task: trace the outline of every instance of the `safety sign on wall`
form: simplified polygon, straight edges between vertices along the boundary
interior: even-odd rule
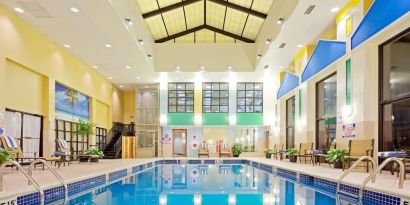
[[[346,124],[342,126],[342,137],[345,138],[355,138],[356,136],[356,124],[354,123],[350,124]]]

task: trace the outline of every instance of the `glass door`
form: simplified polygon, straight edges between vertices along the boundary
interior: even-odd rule
[[[286,101],[286,150],[295,146],[295,103],[295,97],[292,97]]]
[[[173,132],[172,138],[173,136],[173,156],[179,156],[186,157],[187,155],[187,130],[185,129],[173,129],[172,134]]]

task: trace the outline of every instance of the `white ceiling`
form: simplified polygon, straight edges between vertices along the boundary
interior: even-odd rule
[[[311,43],[334,19],[335,13],[331,13],[330,9],[334,7],[343,7],[349,0],[330,1],[326,0],[275,0],[255,44],[209,44],[203,45],[159,44],[155,44],[145,24],[134,0],[66,0],[62,1],[50,0],[0,0],[1,3],[14,12],[14,7],[22,7],[21,3],[36,3],[49,13],[50,18],[38,18],[28,11],[18,15],[58,44],[68,44],[72,47],[66,49],[90,66],[97,65],[97,71],[103,76],[112,78],[113,84],[124,85],[122,89],[133,88],[136,83],[150,83],[164,81],[226,81],[230,80],[243,81],[268,81],[276,85],[275,77],[280,70],[279,66],[287,66],[300,49],[296,45]],[[317,5],[310,15],[303,14],[309,5]],[[280,17],[285,18],[286,22],[282,25],[277,25],[276,20]],[[134,24],[130,26],[125,24],[125,18],[131,18]],[[70,11],[71,6],[79,9],[80,13],[74,13]],[[284,49],[277,48],[283,42],[288,43]],[[267,38],[273,39],[269,45],[265,44]],[[260,53],[264,56],[258,61],[256,57]],[[144,45],[138,44],[138,39],[144,40]],[[176,66],[181,66],[181,72],[176,72]],[[201,66],[205,66],[205,72],[199,72]],[[104,46],[107,43],[112,45],[111,49]],[[232,72],[228,72],[228,66],[232,66]],[[147,58],[148,53],[152,55],[153,59]],[[263,69],[264,65],[268,65],[269,69]],[[128,64],[132,69],[125,69]]]

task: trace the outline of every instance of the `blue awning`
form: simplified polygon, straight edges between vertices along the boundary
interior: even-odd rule
[[[277,95],[277,99],[278,99],[285,95],[297,87],[298,87],[299,83],[299,77],[291,73],[287,72],[285,75],[284,79],[281,84],[278,91]]]
[[[354,33],[351,38],[351,46],[353,50],[355,48],[368,39],[396,20],[405,14],[410,11],[410,0],[375,0],[373,4]]]
[[[317,45],[301,76],[301,81],[304,82],[337,60],[346,54],[346,43],[341,41],[320,40]]]

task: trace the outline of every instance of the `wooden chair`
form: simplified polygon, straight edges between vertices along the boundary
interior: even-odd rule
[[[231,155],[231,150],[227,143],[223,143],[221,147],[220,148],[219,157],[226,156],[230,157]]]
[[[307,159],[307,158],[311,158],[309,159],[312,160],[312,156],[311,151],[313,148],[313,143],[300,143],[299,154],[297,155],[301,164],[302,161],[301,160],[302,156],[303,157],[306,165]]]
[[[52,165],[52,162],[55,162],[59,159],[55,158],[37,157],[37,153],[33,153],[34,157],[25,157],[23,152],[19,144],[17,139],[13,137],[7,136],[1,136],[0,139],[4,149],[9,150],[16,161],[23,165],[28,164],[32,161],[39,159],[42,159],[51,163]],[[44,170],[44,163],[42,166]]]
[[[207,156],[209,159],[209,151],[207,143],[204,141],[201,145],[198,152],[198,157],[200,158],[202,156]]]
[[[279,157],[281,156],[280,151],[283,151],[284,144],[275,144],[273,150],[273,155],[276,160],[279,155]]]
[[[351,166],[351,162],[353,162],[359,159],[360,157],[364,156],[368,156],[373,157],[374,143],[374,139],[369,139],[367,140],[349,140],[349,151],[348,156],[345,156],[345,159],[343,165],[343,170],[350,167]],[[368,160],[365,161],[366,165],[366,171],[369,172],[369,165]]]
[[[311,155],[313,155],[312,162],[313,166],[315,164],[314,159],[315,158],[319,164],[320,165],[322,159],[326,159],[328,155],[327,156],[327,152],[331,150],[336,149],[336,141],[334,140],[329,146],[326,150],[322,150],[322,152],[320,153],[316,153],[318,154],[314,153]],[[328,161],[329,166],[331,166],[331,165]]]

